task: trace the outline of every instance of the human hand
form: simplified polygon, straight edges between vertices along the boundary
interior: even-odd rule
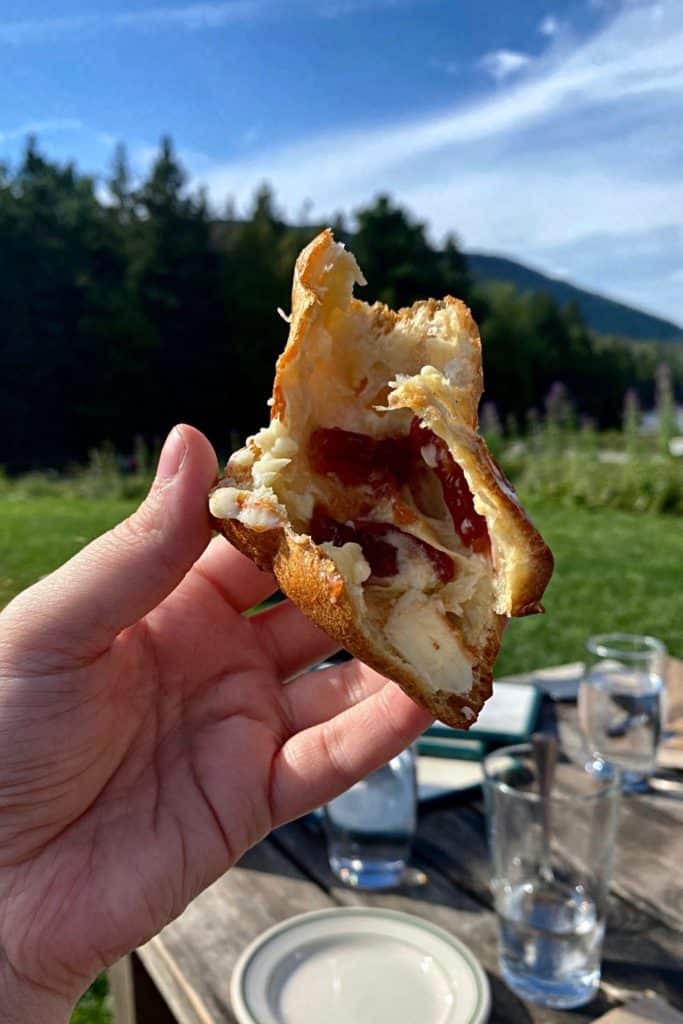
[[[206,496],[216,476],[216,456],[203,435],[185,425],[169,435],[150,494],[131,517],[81,551],[70,562],[17,597],[0,616],[0,949],[0,1003],[13,1021],[65,1022],[75,1000],[96,973],[156,933],[244,852],[276,826],[328,800],[403,749],[428,724],[428,717],[395,686],[357,662],[301,675],[306,668],[330,654],[336,645],[286,601],[250,618],[240,614],[274,591],[277,583],[219,537],[212,540]]]

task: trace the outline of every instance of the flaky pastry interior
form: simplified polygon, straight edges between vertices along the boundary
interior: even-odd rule
[[[491,690],[492,670],[506,618],[541,611],[540,599],[552,571],[552,556],[477,432],[477,409],[483,385],[479,334],[467,308],[457,299],[428,300],[396,313],[381,304],[368,305],[353,297],[353,285],[366,283],[353,256],[325,230],[301,253],[295,267],[289,340],[277,364],[269,424],[229,459],[224,477],[210,496],[210,508],[229,540],[276,576],[284,593],[344,647],[392,679],[441,720],[460,728],[470,727]]]

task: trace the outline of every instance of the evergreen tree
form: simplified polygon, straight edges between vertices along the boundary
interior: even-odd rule
[[[203,427],[211,421],[216,405],[218,380],[229,370],[229,362],[218,358],[218,342],[224,331],[224,314],[218,256],[212,241],[212,223],[205,196],[188,193],[186,176],[175,156],[170,140],[165,138],[149,175],[135,194],[134,201],[138,211],[130,259],[131,283],[149,327],[154,355],[150,358],[144,396],[137,412],[137,430],[160,438],[177,420],[187,420]]]
[[[110,327],[98,337],[98,329],[109,323],[120,293],[126,265],[110,232],[107,213],[98,200],[92,178],[78,175],[72,165],[61,167],[47,161],[30,138],[22,161],[11,181],[5,181],[0,206],[3,272],[0,276],[0,306],[4,322],[0,377],[3,382],[3,429],[8,463],[23,466],[58,462],[80,455],[89,444],[102,440],[103,403],[112,391],[101,368],[103,353],[98,344],[113,342]]]
[[[15,470],[82,460],[90,448],[109,440],[119,451],[131,451],[137,436],[154,445],[178,419],[197,423],[226,455],[230,443],[264,423],[274,364],[288,333],[276,310],[289,311],[292,267],[298,252],[322,227],[287,225],[268,186],[261,187],[246,218],[238,220],[230,204],[220,220],[213,215],[203,194],[192,189],[168,139],[163,140],[153,166],[141,182],[132,179],[124,146],[116,147],[105,200],[91,177],[47,159],[31,138],[16,169],[0,165],[0,464]],[[619,424],[626,388],[635,388],[643,408],[653,405],[656,366],[665,362],[672,370],[659,390],[660,404],[670,410],[683,384],[683,347],[628,344],[591,335],[575,305],[560,309],[548,295],[520,294],[508,285],[471,286],[464,257],[454,237],[435,247],[421,224],[384,195],[356,214],[356,232],[339,216],[335,234],[354,250],[369,282],[360,297],[385,301],[396,308],[430,296],[456,295],[471,305],[481,328],[487,401],[493,401],[508,430],[528,430],[530,409],[539,408],[555,381],[562,382],[576,402],[577,412],[603,426]],[[665,432],[669,436],[671,416],[667,412]]]
[[[453,237],[449,237],[445,249],[441,252],[433,248],[428,242],[423,225],[412,220],[402,208],[394,205],[389,197],[381,195],[372,206],[356,212],[357,227],[352,243],[355,254],[368,282],[368,288],[363,297],[370,301],[377,299],[394,308],[403,307],[430,296],[439,297],[449,293],[466,300],[467,280],[464,262]]]

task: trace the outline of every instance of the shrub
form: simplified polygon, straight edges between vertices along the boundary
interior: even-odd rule
[[[10,500],[22,500],[54,496],[87,500],[100,499],[120,499],[141,500],[149,489],[157,459],[157,453],[152,452],[142,441],[137,440],[133,456],[126,457],[119,455],[111,444],[107,443],[89,453],[88,463],[83,466],[75,466],[63,475],[50,470],[29,473],[16,477],[10,477],[0,469],[0,495]]]
[[[655,512],[683,515],[683,462],[671,456],[646,453],[635,455],[628,451],[600,448],[592,451],[581,445],[581,437],[576,435],[574,444],[559,452],[554,446],[549,450],[531,450],[531,445],[517,442],[502,452],[501,461],[504,469],[523,497],[536,497],[567,505],[572,504],[594,509],[607,508],[637,513]]]
[[[539,498],[566,505],[577,505],[592,509],[607,508],[639,513],[683,514],[683,458],[662,450],[661,435],[645,435],[637,431],[637,411],[629,397],[626,402],[624,430],[598,433],[592,421],[584,418],[579,427],[571,425],[571,407],[566,401],[566,394],[555,388],[550,397],[552,411],[545,421],[532,409],[527,416],[527,433],[521,438],[504,434],[494,405],[483,406],[482,423],[491,450],[524,498]],[[74,468],[63,476],[51,471],[36,472],[13,478],[0,471],[0,498],[17,501],[52,496],[85,500],[102,499],[142,500],[150,485],[158,456],[139,440],[132,456],[122,457],[108,444],[91,451],[87,465]]]

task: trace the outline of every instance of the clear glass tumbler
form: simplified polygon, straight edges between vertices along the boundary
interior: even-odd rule
[[[647,790],[648,776],[654,772],[662,724],[662,711],[666,649],[660,641],[652,637],[618,633],[593,636],[587,642],[588,655],[578,697],[579,720],[588,768],[599,774],[608,765],[616,765],[621,771],[623,788],[628,791]]]
[[[609,880],[611,876],[620,794],[618,772],[612,778],[598,777],[573,765],[558,764],[551,794],[546,801],[539,793],[536,764],[531,744],[499,749],[484,760],[486,803],[492,861],[492,885],[499,926],[499,950],[501,973],[516,994],[547,1007],[574,1008],[589,1002],[599,986]]]
[[[391,888],[399,884],[407,866],[416,827],[417,811],[417,792],[415,758],[413,748],[408,748],[381,768],[326,805],[324,811],[324,824],[330,866],[343,883],[356,888],[373,889]]]

